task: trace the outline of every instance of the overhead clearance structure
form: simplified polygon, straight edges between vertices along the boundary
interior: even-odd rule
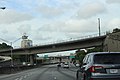
[[[51,44],[42,45],[38,46],[34,46],[23,48],[21,48],[13,49],[12,52],[13,55],[26,55],[26,54],[30,55],[30,59],[31,63],[33,63],[33,59],[35,54],[51,53],[54,52],[68,51],[71,50],[84,49],[94,47],[100,47],[104,50],[102,51],[109,52],[107,51],[112,52],[119,52],[120,50],[120,32],[115,32],[117,33],[111,33],[104,35],[92,37],[81,39],[74,40],[63,42]],[[0,55],[9,55],[11,54],[11,50],[2,50],[1,52],[0,50]]]

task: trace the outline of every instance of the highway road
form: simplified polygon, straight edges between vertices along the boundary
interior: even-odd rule
[[[76,80],[76,75],[75,77],[77,69],[78,68],[73,67],[73,66],[68,69],[64,68],[57,68],[57,65],[47,65],[37,68],[28,70],[13,74],[5,75],[0,75],[0,80]]]

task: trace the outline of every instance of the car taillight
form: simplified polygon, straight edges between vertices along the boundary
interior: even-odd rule
[[[91,66],[89,70],[91,71],[89,72],[94,72],[94,73],[99,71],[100,70],[104,68],[101,66]]]

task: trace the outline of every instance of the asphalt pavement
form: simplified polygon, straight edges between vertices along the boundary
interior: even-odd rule
[[[0,76],[0,80],[76,80],[76,74],[77,68],[73,65],[71,63],[70,68],[66,69],[67,68],[60,68],[62,67],[58,68],[57,65],[47,65],[37,68],[28,70],[13,74],[1,75]]]

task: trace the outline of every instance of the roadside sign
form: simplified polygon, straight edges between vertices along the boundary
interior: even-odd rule
[[[45,60],[47,57],[48,59],[48,55],[44,55]]]
[[[75,58],[75,56],[70,56],[70,58]]]

